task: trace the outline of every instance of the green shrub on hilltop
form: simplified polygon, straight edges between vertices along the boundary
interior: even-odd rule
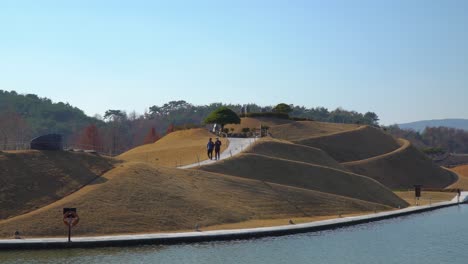
[[[224,130],[224,126],[227,124],[240,124],[240,120],[241,121],[239,117],[235,112],[230,109],[226,107],[220,107],[208,115],[208,116],[204,121],[205,124],[217,124],[221,125],[221,129]]]

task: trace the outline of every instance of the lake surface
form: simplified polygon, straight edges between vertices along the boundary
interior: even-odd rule
[[[437,263],[468,263],[468,204],[441,209],[434,211],[333,230],[287,236],[258,239],[223,242],[212,242],[182,245],[84,249],[21,251],[0,251],[0,263],[178,263],[201,263],[205,264],[224,263],[330,263],[357,263],[361,264],[394,263],[422,263],[426,264]]]

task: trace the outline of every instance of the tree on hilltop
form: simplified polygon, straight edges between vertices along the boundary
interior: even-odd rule
[[[220,107],[217,109],[209,114],[207,118],[205,118],[204,123],[207,124],[217,124],[221,125],[221,129],[223,132],[225,124],[240,124],[240,120],[241,121],[239,117],[235,112],[230,109],[226,107]]]
[[[281,103],[277,105],[271,110],[274,112],[278,113],[282,113],[289,114],[293,110],[290,105],[283,103]]]
[[[367,112],[366,114],[365,112],[364,119],[369,123],[367,124],[374,125],[378,125],[378,123],[379,119],[377,114],[373,112]]]

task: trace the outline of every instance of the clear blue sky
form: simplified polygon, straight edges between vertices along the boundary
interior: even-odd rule
[[[375,111],[384,124],[438,118],[468,118],[468,1],[418,1],[414,0],[392,1],[277,1],[271,0],[215,1],[40,1],[2,0],[0,4],[0,89],[35,94],[57,101],[64,101],[83,109],[88,115],[101,114],[108,109],[135,110],[140,113],[150,106],[162,104],[170,100],[184,100],[196,104],[206,104],[212,102],[274,104],[283,102],[310,107],[323,106],[332,109],[339,107],[362,112]]]

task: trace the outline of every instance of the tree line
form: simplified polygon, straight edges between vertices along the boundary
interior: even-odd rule
[[[213,103],[205,105],[194,105],[183,100],[171,101],[162,105],[154,105],[148,108],[144,113],[128,112],[118,109],[109,109],[103,115],[87,116],[82,110],[67,103],[60,102],[56,103],[47,98],[42,98],[33,94],[19,94],[14,91],[6,91],[0,90],[0,149],[19,149],[26,148],[30,140],[37,136],[49,133],[58,133],[63,135],[65,145],[73,148],[92,149],[114,155],[143,144],[154,142],[166,134],[179,129],[203,126],[205,118],[212,112],[221,107],[226,107],[238,114],[247,113],[268,113],[278,111],[286,111],[292,117],[328,122],[366,124],[378,126],[378,115],[372,112],[360,113],[339,108],[331,111],[323,107],[310,108],[285,104],[281,110],[274,108],[280,106],[260,106],[254,103],[244,105],[234,104]]]
[[[396,125],[385,127],[385,128],[389,133],[399,138],[404,138],[410,141],[414,145],[429,154],[433,154],[446,152],[455,153],[468,153],[468,131],[460,129],[445,127],[427,127],[421,132],[410,129],[401,129]]]

